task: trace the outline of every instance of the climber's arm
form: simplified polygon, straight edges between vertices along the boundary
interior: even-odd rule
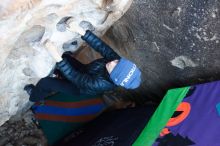
[[[62,59],[61,55],[59,54],[58,50],[53,43],[54,42],[49,41],[51,40],[45,40],[47,41],[43,42],[45,47],[46,47],[47,50],[50,54],[56,61],[56,62],[60,62]]]
[[[94,34],[89,30],[87,30],[85,34],[81,38],[87,42],[94,50],[98,52],[105,58],[110,61],[117,60],[119,60],[121,57],[109,46]]]
[[[63,60],[62,58],[58,52],[56,47],[55,46],[51,41],[47,40],[45,43],[45,47],[46,47],[48,51],[56,61],[57,62],[56,67],[56,68],[60,70],[64,77],[75,85],[80,89],[84,89],[92,91],[95,93],[102,93],[105,91],[112,90],[113,88],[113,87],[109,82],[104,80],[101,78],[97,78],[92,76],[85,73],[82,73],[80,72],[70,65],[70,63],[64,58]]]
[[[100,39],[94,34],[89,30],[86,31],[77,24],[71,19],[67,22],[68,25],[67,29],[70,31],[79,33],[80,34],[82,39],[88,43],[94,50],[98,52],[106,59],[110,61],[117,60],[119,60],[121,58],[113,49]]]
[[[64,58],[62,61],[57,63],[57,67],[65,77],[68,80],[78,87],[79,89],[83,89],[92,91],[95,93],[103,93],[104,91],[108,91],[113,89],[113,87],[108,81],[101,79],[103,78],[94,77],[86,73],[83,73],[78,71],[70,65],[70,63]]]

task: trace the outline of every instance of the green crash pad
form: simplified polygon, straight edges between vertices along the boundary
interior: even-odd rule
[[[178,106],[189,91],[190,87],[186,87],[182,88],[172,89],[167,92],[164,98],[151,118],[137,139],[133,144],[132,146],[152,146],[156,139],[159,135],[161,131],[165,126],[175,111]]]

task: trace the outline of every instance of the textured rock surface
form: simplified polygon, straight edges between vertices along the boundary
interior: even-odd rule
[[[43,133],[32,121],[33,115],[31,111],[28,111],[18,118],[14,118],[9,121],[8,121],[0,127],[0,145],[3,146],[46,146],[47,142],[46,138],[44,137]]]
[[[143,72],[143,82],[141,88],[134,92],[130,92],[129,97],[139,99],[138,97],[150,97],[148,98],[162,97],[168,88],[216,80],[220,79],[220,2],[217,0],[134,0],[134,1],[127,13],[117,22],[110,29],[104,37],[104,40],[110,44],[121,54],[135,61],[141,68]],[[44,28],[44,20],[39,21],[34,27],[28,25],[29,18],[23,23],[23,18],[22,21],[16,21],[12,28],[9,24],[14,21],[15,12],[22,10],[17,8],[18,4],[10,8],[8,12],[4,12],[8,19],[1,17],[0,28],[1,35],[0,40],[1,66],[0,81],[0,110],[1,120],[6,119],[17,110],[16,104],[23,107],[27,100],[26,95],[22,95],[22,87],[24,83],[39,80],[38,76],[31,77],[34,69],[28,69],[31,67],[26,63],[22,63],[22,57],[24,60],[29,50],[31,52],[34,50],[28,44],[18,40],[31,41],[40,39],[43,32],[51,27]],[[95,58],[100,57],[93,51],[87,47],[79,52],[77,57],[86,64]],[[28,28],[22,26],[22,31],[18,33],[11,30],[16,30],[17,24],[26,25]],[[3,11],[7,4],[1,4],[0,15],[3,16]],[[29,35],[34,39],[28,39],[31,37],[21,37],[21,33]],[[2,127],[12,127],[12,123],[7,123]],[[19,85],[9,84],[12,82],[17,82],[20,78]],[[100,29],[99,34],[103,28],[101,24],[95,28]],[[0,138],[1,143],[9,140],[4,138]],[[21,9],[32,8],[28,4]],[[40,3],[36,0],[31,2],[36,5]],[[31,58],[23,61],[34,62]],[[48,13],[44,17],[54,17]],[[64,41],[58,41],[61,45]],[[76,1],[70,0],[68,2],[74,2]],[[9,12],[14,9],[13,13]],[[63,0],[63,4],[67,2]],[[40,59],[48,59],[43,57]],[[46,68],[46,72],[50,71]],[[19,95],[14,93],[20,93]]]
[[[162,97],[169,88],[204,82],[206,82],[220,79],[220,0],[134,0],[128,12],[117,22],[113,26],[106,34],[106,39],[122,54],[135,61],[142,68],[143,74],[143,83],[141,88],[135,92],[130,94],[137,99],[137,96],[142,97],[147,97],[151,98]]]
[[[65,49],[76,50],[80,46],[82,42],[77,34],[65,30],[62,26],[62,19],[73,15],[75,23],[79,23],[82,21],[88,21],[95,27],[95,31],[98,35],[102,35],[109,27],[125,13],[133,0],[55,0],[2,0],[0,6],[0,71],[0,125],[10,118],[9,117],[27,106],[28,97],[23,90],[24,85],[28,83],[36,83],[39,79],[39,78],[47,76],[53,67],[54,61],[47,52],[40,44],[39,42],[49,37],[60,49],[59,52],[63,52],[63,45]],[[71,43],[75,41],[75,45],[68,47],[68,43]],[[90,27],[83,24],[84,27]]]

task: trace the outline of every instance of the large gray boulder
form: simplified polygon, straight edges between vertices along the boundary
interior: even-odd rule
[[[220,0],[134,0],[128,12],[117,22],[113,25],[106,35],[106,39],[122,54],[135,61],[141,68],[143,72],[143,82],[141,88],[135,92],[131,92],[131,97],[138,99],[140,97],[156,99],[158,97],[162,97],[169,88],[177,87],[216,80],[220,79]]]
[[[73,51],[77,50],[82,43],[79,35],[68,31],[63,27],[62,22],[66,17],[74,17],[75,23],[83,25],[84,27],[90,27],[84,25],[86,23],[81,23],[82,21],[91,23],[95,29],[95,33],[98,35],[103,35],[106,30],[125,13],[132,3],[132,0],[3,0],[0,4],[0,71],[0,126],[13,115],[27,107],[28,101],[28,95],[23,90],[24,85],[30,83],[36,83],[41,78],[47,76],[53,67],[55,62],[45,49],[40,43],[43,39],[49,39],[55,43],[61,53],[67,50]],[[70,46],[69,43],[77,41],[76,45]]]

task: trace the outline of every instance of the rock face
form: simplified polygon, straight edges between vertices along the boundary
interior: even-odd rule
[[[33,123],[32,118],[34,118],[33,112],[29,111],[27,112],[26,112],[20,116],[19,115],[19,119],[14,118],[14,117],[5,123],[0,127],[0,145],[3,146],[20,146],[24,145],[29,146],[45,146],[47,145],[47,141],[43,134],[43,132],[37,126],[37,124]]]
[[[124,55],[133,60],[141,67],[143,74],[143,82],[141,88],[131,95],[137,99],[139,97],[148,97],[152,98],[163,97],[164,93],[170,88],[205,82],[216,80],[220,80],[220,1],[218,0],[134,0],[130,8],[126,14],[110,28],[105,37],[111,44],[113,46]]]
[[[141,88],[128,95],[132,98],[145,97],[155,98],[162,97],[169,88],[210,81],[216,80],[220,79],[220,0],[133,0],[132,5],[125,15],[110,28],[103,39],[110,44],[118,53],[135,61],[141,67],[143,80]],[[34,83],[48,74],[53,66],[54,61],[38,43],[44,38],[49,38],[56,43],[62,53],[65,50],[75,50],[82,44],[78,35],[67,31],[62,26],[62,21],[65,17],[74,16],[76,22],[87,21],[91,22],[95,28],[98,35],[102,35],[113,23],[121,17],[131,4],[131,0],[58,0],[54,1],[50,0],[3,0],[0,5],[0,70],[0,125],[19,110],[26,106],[27,102],[27,96],[23,91],[24,84],[30,83]],[[97,56],[92,50],[84,49],[80,52],[78,57],[86,63]]]
[[[30,83],[36,83],[39,79],[48,75],[55,63],[51,57],[40,43],[43,40],[49,38],[61,49],[58,51],[63,52],[68,50],[75,51],[82,43],[78,34],[66,31],[62,24],[66,17],[74,17],[74,21],[81,24],[83,27],[87,27],[84,22],[90,22],[95,29],[95,33],[101,35],[116,21],[125,13],[132,3],[132,0],[55,0],[3,0],[0,5],[0,57],[0,106],[0,125],[2,125],[8,118],[28,105],[28,97],[23,90],[24,85]]]

